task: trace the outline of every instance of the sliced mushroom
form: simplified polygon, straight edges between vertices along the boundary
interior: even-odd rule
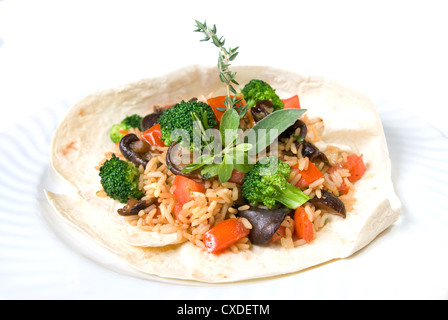
[[[273,104],[272,101],[267,100],[265,101],[257,101],[256,105],[250,109],[255,122],[258,122],[270,114],[268,110],[266,109],[272,108]]]
[[[179,144],[174,142],[170,146],[167,152],[166,158],[167,164],[171,171],[176,175],[180,175],[188,178],[194,181],[199,183],[203,183],[204,181],[203,177],[201,175],[199,170],[188,173],[185,173],[181,171],[184,169],[176,165],[172,158],[174,148],[174,147]]]
[[[300,132],[295,143],[297,150],[302,145],[301,153],[303,157],[308,157],[310,161],[320,160],[331,167],[331,165],[328,159],[325,154],[318,149],[315,145],[305,140],[307,133],[307,127],[305,123],[299,119],[295,123],[294,125],[290,127],[284,132],[279,136],[282,138],[288,138],[295,134],[296,130],[300,128]]]
[[[151,198],[148,200],[140,200],[132,199],[128,200],[127,204],[122,208],[117,210],[118,214],[122,216],[126,216],[137,215],[140,211],[145,209],[157,202],[157,198]]]
[[[346,209],[344,203],[337,197],[331,193],[326,190],[321,190],[321,192],[322,196],[320,198],[316,197],[313,198],[308,201],[318,208],[326,210],[333,214],[340,216],[345,219],[346,217]]]
[[[236,185],[238,192],[238,196],[237,200],[234,201],[233,208],[238,208],[240,207],[248,204],[247,200],[242,196],[242,185],[238,185],[238,184]]]
[[[131,144],[131,148],[136,152],[140,154],[142,154],[146,153],[150,151],[150,145],[145,141],[139,140],[132,143]]]
[[[254,206],[250,206],[250,209],[243,211],[239,212],[239,216],[248,219],[252,226],[249,236],[251,242],[256,245],[263,245],[269,242],[284,220],[287,215],[292,211],[286,207],[282,207],[277,209],[271,209],[271,210]]]
[[[326,155],[322,152],[313,144],[307,141],[302,141],[301,143],[297,142],[296,143],[297,148],[299,148],[300,144],[302,145],[302,149],[301,153],[303,157],[308,157],[310,161],[320,160],[324,162],[326,164],[330,166],[332,166],[331,165]]]
[[[299,119],[295,122],[295,123],[279,136],[282,138],[288,138],[295,134],[295,133],[299,127],[300,129],[300,133],[298,137],[297,138],[298,145],[299,145],[304,141],[307,134],[307,127],[305,123]]]
[[[156,125],[161,115],[163,114],[164,110],[159,108],[155,110],[155,112],[145,116],[142,120],[141,123],[141,128],[143,132],[151,128],[155,125]]]
[[[133,149],[133,145],[137,144],[141,144],[138,142],[141,141],[135,134],[128,134],[121,139],[119,145],[120,150],[123,155],[127,160],[132,162],[135,166],[140,167],[138,166],[143,165],[144,168],[149,161],[150,160],[146,159],[146,153],[138,153],[137,151]]]

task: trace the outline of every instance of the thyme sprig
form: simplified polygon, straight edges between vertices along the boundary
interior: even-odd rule
[[[235,79],[236,73],[229,70],[230,64],[237,56],[239,47],[231,48],[230,46],[227,50],[224,46],[225,42],[224,36],[218,37],[216,25],[209,27],[206,22],[202,23],[195,19],[197,29],[193,31],[203,33],[205,37],[201,41],[211,41],[216,47],[220,49],[218,61],[219,77],[222,83],[226,84],[227,90],[227,94],[224,103],[227,109],[235,108],[236,110],[241,109],[236,105],[243,100],[238,98],[237,97],[237,92],[233,85],[240,85]],[[233,93],[233,96],[230,94]]]

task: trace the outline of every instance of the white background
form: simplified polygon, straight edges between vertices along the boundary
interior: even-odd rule
[[[286,68],[305,74],[326,76],[352,86],[376,99],[388,101],[429,121],[447,133],[448,44],[447,37],[448,24],[446,2],[442,0],[410,1],[288,1],[282,0],[232,1],[117,1],[113,0],[99,1],[0,0],[0,131],[6,130],[25,115],[35,113],[62,100],[73,99],[104,88],[162,74],[190,64],[216,64],[218,51],[209,43],[200,43],[201,35],[193,32],[195,19],[217,25],[218,33],[225,36],[228,47],[240,46],[240,54],[234,64],[257,64]]]
[[[448,84],[447,8],[444,0],[408,1],[284,1],[247,0],[233,1],[168,1],[100,1],[0,0],[0,133],[5,133],[31,116],[58,105],[74,102],[83,96],[99,90],[145,78],[157,76],[191,64],[216,65],[218,52],[212,44],[200,42],[201,35],[193,32],[195,19],[218,25],[218,34],[225,36],[228,46],[241,48],[234,65],[268,65],[306,74],[325,76],[349,85],[370,96],[374,101],[400,109],[409,119],[409,114],[426,120],[447,136]],[[68,276],[61,297],[97,297],[95,284],[73,288],[73,282],[79,285],[88,273],[100,281],[115,277],[102,267],[95,267],[92,274],[91,263],[84,263],[63,270]],[[117,277],[117,288],[130,285],[145,291],[147,285],[134,279]],[[186,298],[210,298],[207,290],[196,290],[197,295]],[[119,298],[119,292],[107,289],[101,297]],[[275,298],[267,287],[261,290],[259,297]],[[348,268],[354,261],[346,260],[339,263],[336,268]],[[367,274],[357,280],[371,283]],[[379,243],[387,247],[387,240],[384,236]],[[174,289],[173,297],[185,298]],[[237,293],[240,287],[225,287]],[[50,292],[45,297],[58,298]],[[23,282],[21,288],[33,285]],[[35,291],[46,289],[44,284]],[[425,298],[432,295],[425,291]],[[77,256],[71,258],[78,263]],[[254,290],[261,289],[254,284]]]

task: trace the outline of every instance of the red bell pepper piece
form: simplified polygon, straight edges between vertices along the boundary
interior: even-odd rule
[[[214,97],[207,100],[207,104],[209,104],[213,111],[218,122],[220,123],[222,118],[224,114],[227,109],[226,105],[224,103],[226,96],[216,96],[218,97]],[[236,105],[239,107],[242,107],[246,105],[246,103],[244,99]]]
[[[286,99],[282,99],[282,100],[284,104],[284,108],[287,109],[299,109],[301,108],[299,99],[298,95],[295,95],[291,97]]]
[[[224,102],[225,96],[217,96],[219,97],[214,97],[207,100],[208,105],[209,104],[213,111],[215,115],[218,122],[220,123],[221,120],[226,110],[226,105],[225,107]],[[220,109],[222,110],[217,110]]]
[[[351,183],[357,181],[362,178],[366,170],[366,168],[363,159],[363,155],[359,156],[355,154],[350,154],[352,155],[347,156],[347,160],[344,164],[344,168],[348,169],[351,175],[348,179]]]
[[[306,187],[317,180],[323,178],[324,176],[320,170],[310,161],[309,160],[308,168],[305,170],[299,170],[299,165],[297,164],[291,168],[297,170],[298,170],[301,175],[301,179],[299,181],[296,186],[302,189]]]
[[[217,224],[212,228],[205,233],[203,239],[206,249],[210,253],[217,253],[224,250],[237,241],[244,237],[248,235],[250,231],[247,229],[241,221],[235,218],[231,218],[223,221]]]
[[[177,200],[182,206],[191,200],[191,196],[192,192],[196,192],[205,193],[206,189],[204,186],[194,181],[183,176],[177,175],[174,180],[173,184],[176,188],[175,189],[174,194]]]
[[[243,184],[243,180],[245,176],[245,173],[242,173],[234,169],[232,173],[232,175],[229,181],[230,182],[236,183],[241,185]]]
[[[307,214],[304,208],[302,206],[298,208],[297,208],[294,215],[295,228],[295,232],[298,238],[300,239],[304,239],[307,243],[311,242],[314,236],[314,229],[313,224],[309,219]]]
[[[141,138],[151,145],[154,146],[160,146],[164,148],[165,144],[162,139],[161,141],[162,135],[161,129],[159,124],[157,124],[145,131],[141,134]]]

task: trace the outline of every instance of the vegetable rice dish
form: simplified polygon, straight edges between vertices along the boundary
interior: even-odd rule
[[[172,151],[179,143],[170,134],[177,129],[185,129],[193,141],[193,128],[195,119],[206,119],[198,122],[197,126],[211,128],[224,132],[223,127],[229,123],[221,120],[229,117],[224,103],[225,96],[209,97],[202,96],[188,101],[181,101],[173,106],[155,107],[156,112],[146,115],[128,115],[121,122],[113,125],[110,131],[111,142],[117,141],[117,133],[122,136],[97,167],[103,188],[96,195],[104,197],[110,197],[126,205],[117,212],[130,224],[142,230],[167,234],[176,233],[178,242],[189,241],[210,253],[215,253],[225,250],[247,250],[253,245],[263,245],[273,243],[289,248],[310,243],[328,221],[330,214],[344,219],[356,201],[354,194],[355,182],[361,179],[366,171],[362,155],[339,150],[336,146],[329,146],[322,152],[314,144],[321,140],[320,131],[325,127],[321,118],[309,119],[305,113],[281,132],[275,142],[276,146],[270,145],[268,153],[250,163],[249,152],[239,151],[249,147],[248,142],[231,145],[234,163],[228,164],[224,176],[219,172],[224,166],[221,154],[215,155],[214,161],[194,160],[189,148],[179,146],[180,152],[192,159],[191,163],[176,165],[174,159],[183,156]],[[263,120],[269,131],[269,122],[277,123],[280,118],[280,110],[302,111],[298,95],[281,100],[270,85],[262,80],[253,79],[242,89],[240,106],[247,106],[247,100],[252,101],[253,106],[242,116],[230,109],[238,126],[233,129],[245,132],[258,129],[257,124]],[[261,175],[261,170],[275,169],[272,173]],[[198,150],[201,154],[206,147],[203,141]],[[282,118],[290,119],[290,111]],[[257,100],[258,96],[269,100]]]
[[[383,128],[375,106],[368,97],[340,83],[323,77],[309,76],[267,66],[230,66],[238,54],[238,47],[228,47],[224,38],[217,35],[216,27],[196,21],[196,31],[204,36],[203,41],[212,43],[219,51],[217,66],[192,65],[159,77],[145,79],[91,94],[71,107],[54,133],[51,150],[51,167],[64,185],[63,189],[45,190],[46,197],[54,209],[56,217],[112,255],[114,259],[106,264],[129,269],[144,277],[189,280],[211,283],[233,282],[289,274],[351,255],[368,245],[399,218],[401,206],[391,179],[392,169]]]

